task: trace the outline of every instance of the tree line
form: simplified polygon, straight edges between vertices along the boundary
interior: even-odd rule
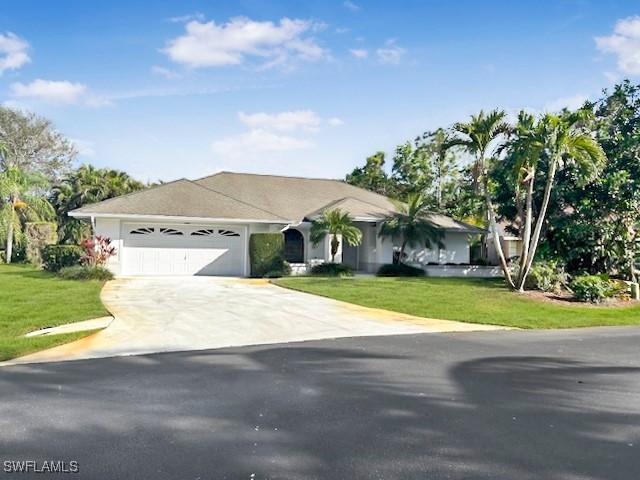
[[[390,172],[385,167],[385,152],[377,152],[346,176],[347,182],[405,201],[412,194],[420,193],[432,210],[488,228],[497,241],[497,223],[506,224],[509,232],[522,238],[522,254],[515,265],[508,265],[498,242],[495,246],[508,283],[515,289],[521,289],[534,260],[554,260],[563,264],[570,273],[607,273],[636,281],[636,265],[640,251],[640,88],[627,80],[604,92],[599,100],[587,102],[578,110],[536,115],[523,111],[511,122],[504,111],[479,112],[467,121],[426,133],[397,147],[393,155]]]
[[[28,112],[0,107],[0,248],[6,262],[24,260],[27,243],[27,225],[37,223],[51,223],[58,243],[79,244],[91,235],[90,226],[86,223],[68,216],[68,212],[85,204],[92,203],[145,188],[145,184],[132,178],[126,172],[105,168],[97,168],[90,165],[73,166],[78,154],[74,144],[57,131],[49,120]]]

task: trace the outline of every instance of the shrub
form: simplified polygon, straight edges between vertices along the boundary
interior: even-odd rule
[[[353,276],[352,268],[346,264],[338,263],[326,262],[328,263],[323,263],[313,266],[311,270],[311,275],[326,276],[335,276],[340,277]]]
[[[576,298],[581,301],[595,303],[599,303],[609,297],[614,296],[617,290],[611,283],[607,275],[583,275],[582,276],[578,276],[571,282],[570,287]]]
[[[42,258],[45,270],[56,272],[63,268],[74,266],[79,264],[84,252],[80,246],[76,245],[48,245],[42,248]]]
[[[525,288],[539,290],[546,292],[559,292],[566,283],[567,281],[567,276],[562,267],[558,266],[557,262],[553,261],[543,261],[537,262],[532,266],[525,283]]]
[[[378,270],[376,276],[388,276],[411,277],[416,277],[425,276],[425,271],[421,268],[414,267],[406,264],[401,263],[399,264],[386,264],[381,266]]]
[[[28,261],[34,265],[39,267],[43,264],[42,255],[42,249],[46,246],[56,244],[57,240],[57,224],[53,222],[27,222],[25,230],[26,246],[25,250]]]
[[[290,268],[284,259],[284,237],[282,233],[255,233],[250,236],[249,247],[251,270],[251,276],[256,277],[264,277],[268,274],[278,274],[282,276],[290,273]]]
[[[113,274],[108,270],[102,266],[76,265],[77,266],[66,267],[60,270],[57,274],[62,278],[68,280],[99,280],[104,281],[113,279]]]
[[[285,261],[284,261],[282,266],[283,267],[277,270],[273,270],[268,272],[263,275],[264,278],[279,278],[285,276],[287,276],[291,274],[291,267],[289,263]]]
[[[111,239],[100,235],[96,235],[95,238],[88,239],[82,242],[82,248],[84,249],[84,253],[81,259],[82,265],[93,266],[103,266],[107,264],[108,259],[116,254],[116,250],[115,246],[111,245]]]

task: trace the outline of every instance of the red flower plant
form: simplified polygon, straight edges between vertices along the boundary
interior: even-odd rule
[[[116,250],[115,246],[111,245],[111,239],[107,237],[96,234],[95,238],[85,240],[82,244],[84,250],[84,254],[81,260],[84,265],[93,266],[104,266],[109,258],[116,254]]]

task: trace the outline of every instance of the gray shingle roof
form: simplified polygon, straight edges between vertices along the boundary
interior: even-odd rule
[[[73,211],[74,216],[88,216],[92,214],[137,215],[153,215],[202,218],[239,219],[247,219],[280,222],[285,222],[289,220],[260,208],[218,192],[212,190],[186,179],[181,179],[151,188],[88,205]]]
[[[152,215],[225,219],[273,221],[277,223],[290,222],[296,223],[306,219],[313,219],[328,209],[341,208],[355,218],[381,219],[397,210],[393,201],[386,197],[354,186],[339,180],[292,177],[225,172],[216,174],[193,181],[182,179],[145,190],[85,206],[73,212],[74,216],[88,216],[92,214],[129,215]],[[430,214],[430,219],[444,230],[471,233],[484,233],[484,230],[439,214]]]

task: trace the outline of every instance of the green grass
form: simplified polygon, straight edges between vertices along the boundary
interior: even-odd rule
[[[77,281],[63,280],[52,274],[24,265],[0,265],[0,360],[5,360],[30,353],[74,340],[87,335],[92,332],[81,332],[69,334],[24,338],[23,334],[42,328],[80,321],[107,315],[108,313],[98,298],[104,282],[94,281]]]
[[[275,284],[364,306],[384,309],[424,317],[500,325],[523,328],[563,328],[614,325],[627,325],[640,324],[640,305],[617,307],[596,307],[584,305],[560,305],[524,297],[507,289],[501,280],[450,278],[356,278],[348,279],[302,277],[278,279]]]

